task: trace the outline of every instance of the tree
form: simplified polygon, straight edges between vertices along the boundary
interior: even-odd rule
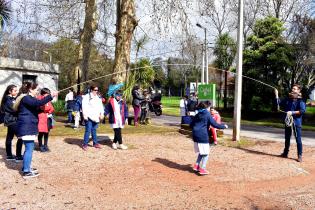
[[[214,60],[215,67],[220,68],[218,69],[228,70],[231,66],[235,57],[236,53],[236,45],[234,40],[230,37],[228,33],[224,33],[224,34],[218,36],[215,46],[214,50],[214,54],[216,57],[215,62]],[[228,75],[227,71],[225,71],[224,76],[225,74],[224,81],[224,107],[226,110],[227,106],[227,85]],[[221,93],[221,83],[220,85],[220,95]],[[221,70],[221,74],[222,76],[222,72]]]
[[[117,74],[115,74],[112,79],[113,83],[120,83],[125,81],[125,72],[129,70],[130,66],[130,59],[131,43],[134,30],[138,23],[136,19],[135,8],[135,4],[134,0],[117,0],[117,8],[116,27],[116,31],[115,35],[116,41],[115,56],[114,67],[113,72]]]
[[[0,32],[2,32],[2,30],[5,24],[6,23],[10,20],[12,11],[10,6],[9,6],[8,2],[4,0],[0,0]]]
[[[248,45],[244,52],[244,74],[261,81],[274,86],[279,86],[286,74],[294,64],[293,49],[290,45],[285,42],[282,34],[285,29],[282,22],[277,18],[269,16],[256,22],[253,29],[253,34],[247,38]],[[261,84],[248,80],[244,80],[243,86],[244,84],[243,104],[246,108],[259,109],[271,102],[270,94],[272,94],[272,90]],[[253,106],[255,103],[256,107]]]

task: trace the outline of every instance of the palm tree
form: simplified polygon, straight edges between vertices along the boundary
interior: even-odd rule
[[[2,31],[2,29],[5,23],[6,23],[10,20],[11,16],[11,13],[12,11],[8,3],[4,0],[0,0],[0,31]]]

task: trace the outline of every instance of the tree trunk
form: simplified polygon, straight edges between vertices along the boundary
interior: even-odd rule
[[[88,80],[89,66],[89,60],[91,49],[92,40],[93,40],[95,32],[97,28],[98,20],[96,1],[97,0],[85,0],[85,16],[84,27],[82,31],[80,33],[80,40],[78,56],[77,60],[77,64],[75,68],[75,75],[77,75],[78,86],[77,87],[78,91],[80,91],[80,87],[79,82]]]
[[[135,5],[134,0],[120,0],[120,5],[116,5],[118,6],[119,15],[117,12],[116,32],[115,37],[116,35],[116,43],[115,56],[114,67],[113,72],[118,74],[113,75],[112,80],[113,83],[121,83],[125,81],[126,74],[124,73],[129,70],[130,64],[130,56],[132,36],[135,28],[137,26],[137,22],[135,14]]]

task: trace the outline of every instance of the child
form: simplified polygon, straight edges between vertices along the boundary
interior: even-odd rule
[[[78,129],[79,128],[79,124],[81,119],[82,105],[82,93],[80,93],[76,96],[75,100],[74,109],[74,119],[75,117],[74,129]]]
[[[39,118],[38,125],[38,132],[39,130],[38,138],[39,150],[42,152],[47,152],[49,151],[48,144],[48,138],[51,125],[49,122],[50,121],[49,116],[50,115],[54,112],[54,108],[51,102],[48,102],[48,103],[40,107],[40,111],[38,115],[38,120]],[[40,100],[44,98],[49,95],[50,95],[50,91],[48,88],[45,88],[41,89],[40,95],[36,98]],[[44,146],[42,143],[42,139],[44,136]]]
[[[118,148],[124,150],[126,150],[128,147],[124,145],[123,144],[122,142],[121,129],[124,128],[124,124],[128,122],[127,120],[128,116],[128,109],[126,103],[122,100],[121,96],[122,96],[121,92],[115,92],[109,99],[109,101],[105,108],[105,116],[109,114],[109,122],[114,131],[114,140],[112,144],[112,148],[116,150]],[[117,143],[118,141],[119,145],[117,147]]]
[[[212,107],[210,109],[210,113],[213,118],[216,122],[216,123],[220,124],[221,122],[221,117],[219,113]],[[213,127],[208,128],[210,129],[215,146],[216,144],[217,146],[218,141],[217,143],[217,129]]]
[[[140,102],[141,107],[140,124],[144,124],[144,125],[146,124],[146,120],[148,113],[149,107],[150,95],[149,95],[147,90],[145,89],[143,92],[143,94],[144,100]]]
[[[224,124],[217,124],[213,118],[211,116],[207,109],[208,107],[207,103],[203,102],[200,102],[197,106],[197,113],[193,119],[192,123],[190,125],[192,129],[192,133],[194,144],[194,148],[196,153],[198,153],[198,157],[196,162],[193,168],[194,171],[198,171],[200,175],[206,175],[210,173],[206,170],[206,166],[209,154],[210,147],[209,142],[209,133],[208,135],[210,125],[216,128],[223,129],[227,128],[228,126]]]

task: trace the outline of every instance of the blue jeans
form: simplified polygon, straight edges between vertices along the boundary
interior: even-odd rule
[[[23,159],[23,166],[22,171],[25,172],[31,172],[31,168],[32,156],[34,148],[34,141],[23,141],[24,145],[25,145],[25,149]]]
[[[93,144],[93,145],[98,144],[97,136],[96,131],[96,130],[98,127],[98,123],[95,122],[90,120],[89,118],[86,122],[85,120],[85,128],[84,141],[84,145],[87,145],[89,141],[90,134],[92,134]]]
[[[73,118],[72,113],[72,111],[69,111],[67,112],[68,116],[68,123],[72,123]]]
[[[302,148],[301,131],[301,126],[293,126],[296,128],[293,128],[294,132],[293,133],[295,135],[297,146],[297,151],[298,155],[302,155]],[[292,131],[291,127],[285,127],[285,146],[284,153],[287,154],[288,154],[290,146],[290,138],[291,140]]]
[[[209,157],[209,155],[201,155],[199,153],[197,159],[196,164],[198,164],[201,168],[205,169],[206,167],[207,162]]]

